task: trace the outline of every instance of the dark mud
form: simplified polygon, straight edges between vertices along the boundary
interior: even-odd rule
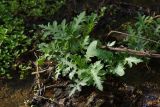
[[[0,107],[25,107],[25,103],[24,102],[28,100],[28,99],[32,97],[32,93],[31,90],[32,92],[31,88],[33,84],[33,79],[29,78],[31,79],[23,80],[7,80],[1,79],[0,82]]]
[[[158,68],[158,63],[153,66],[153,62],[147,65],[144,62],[136,66],[132,69],[128,69],[126,75],[123,77],[117,77],[112,75],[108,75],[106,80],[104,83],[104,88],[103,92],[99,91],[96,89],[92,87],[83,87],[81,92],[76,92],[74,96],[69,97],[68,94],[69,96],[70,89],[68,85],[70,82],[69,80],[62,78],[60,80],[56,81],[53,80],[46,84],[44,84],[46,88],[47,87],[51,87],[45,89],[47,90],[43,90],[43,95],[42,93],[43,98],[41,97],[34,97],[30,103],[31,104],[36,105],[39,107],[160,107],[160,77],[159,79],[160,74]],[[52,101],[49,99],[50,98],[55,99]]]

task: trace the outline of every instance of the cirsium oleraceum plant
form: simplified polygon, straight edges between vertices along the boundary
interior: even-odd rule
[[[51,39],[52,40],[48,43],[43,43],[39,44],[39,50],[44,54],[37,59],[37,63],[41,64],[43,60],[53,60],[57,62],[54,78],[58,79],[60,75],[63,76],[68,76],[68,78],[74,82],[70,85],[72,88],[70,95],[74,94],[77,90],[80,91],[82,86],[88,86],[92,85],[97,87],[98,89],[102,91],[103,89],[103,83],[105,79],[105,75],[109,74],[110,73],[117,75],[122,76],[126,73],[124,72],[126,64],[131,68],[133,64],[138,64],[136,63],[142,62],[142,60],[132,56],[126,55],[128,54],[119,53],[115,53],[105,50],[98,48],[103,44],[98,40],[94,40],[96,39],[91,38],[90,34],[99,19],[99,16],[95,13],[90,14],[92,15],[86,15],[86,13],[82,12],[70,22],[66,22],[66,20],[64,20],[60,23],[59,24],[56,20],[52,23],[48,23],[48,25],[43,25],[39,26],[43,29],[43,37],[47,40]],[[114,46],[115,42],[116,41],[112,41],[106,44],[109,46]]]

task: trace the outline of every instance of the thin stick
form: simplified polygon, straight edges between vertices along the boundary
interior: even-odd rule
[[[160,58],[160,54],[149,52],[151,51],[139,51],[126,48],[112,47],[104,46],[99,47],[102,49],[106,49],[111,51],[120,52],[128,52],[126,53],[138,56],[146,57],[155,58]]]
[[[54,68],[52,67],[48,67],[50,68],[39,71],[39,73],[43,73],[47,71],[50,71]],[[33,72],[31,73],[32,75],[37,74],[37,72]]]
[[[39,90],[41,88],[40,81],[40,75],[38,67],[38,64],[34,64],[36,65],[36,77],[37,83]]]
[[[123,32],[112,30],[108,33],[108,37],[109,36],[113,33],[124,34],[122,35],[128,36],[128,34]]]
[[[61,84],[63,85],[60,84],[58,85],[50,85],[45,87],[46,89],[53,88],[63,88],[67,86],[66,84]]]
[[[155,19],[160,18],[160,15],[157,15],[153,17]]]
[[[116,33],[121,34],[126,36],[130,36],[128,35],[130,34],[118,31],[115,31],[113,30],[109,32],[107,36],[107,37],[111,35],[112,33]],[[147,41],[155,43],[160,44],[159,42],[149,39],[143,37],[135,36],[136,37]]]
[[[36,67],[36,82],[38,86],[39,90],[41,88],[40,81],[40,74],[38,65],[35,61],[34,64]],[[34,54],[37,58],[38,59],[37,55],[34,53]]]
[[[39,96],[35,95],[35,97],[41,98],[52,102],[57,104],[58,105],[60,104],[56,101],[52,100],[49,98],[43,96]]]

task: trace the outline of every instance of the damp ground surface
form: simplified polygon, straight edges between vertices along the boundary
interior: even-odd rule
[[[25,107],[25,106],[24,102],[28,100],[30,97],[31,99],[31,88],[33,83],[33,79],[29,80],[10,80],[8,81],[7,79],[7,82],[3,80],[0,80],[0,107]]]
[[[34,80],[32,79],[21,80],[9,81],[7,82],[1,81],[0,96],[0,101],[1,107],[28,107],[30,106],[25,106],[25,101],[30,100],[32,104],[36,105],[36,107],[160,107],[160,72],[158,68],[158,61],[157,64],[152,63],[157,61],[154,61],[150,63],[152,64],[146,65],[142,63],[136,66],[132,69],[128,69],[126,75],[123,77],[116,77],[111,75],[107,76],[107,80],[104,83],[104,91],[102,92],[92,87],[84,87],[81,92],[77,92],[74,96],[70,97],[68,96],[69,94],[70,89],[68,85],[70,81],[64,78],[61,78],[61,79],[57,81],[53,80],[50,80],[44,84],[47,88],[43,90],[43,94],[42,94],[46,99],[35,97],[33,99],[33,89],[30,88],[33,86]],[[49,100],[49,98],[55,99],[53,101]]]

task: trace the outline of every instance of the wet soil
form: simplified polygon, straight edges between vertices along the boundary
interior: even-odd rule
[[[83,87],[81,92],[76,92],[73,96],[69,97],[70,88],[68,84],[72,81],[62,78],[57,81],[52,80],[44,85],[47,87],[49,86],[51,88],[46,88],[41,95],[43,96],[43,98],[39,96],[34,97],[30,103],[39,107],[160,107],[160,77],[159,79],[160,74],[158,68],[157,68],[159,64],[152,66],[153,62],[152,61],[151,65],[147,65],[144,63],[142,63],[136,66],[132,69],[128,69],[126,75],[123,77],[117,77],[112,75],[108,75],[106,80],[103,85],[104,85],[104,89],[103,92],[100,91],[92,87]],[[49,99],[50,98],[55,99],[52,101]],[[44,89],[43,86],[42,89]]]
[[[44,89],[43,91],[44,87],[42,87],[43,94],[40,94],[44,97],[33,96],[33,89],[31,93],[31,88],[33,84],[33,79],[29,80],[17,81],[11,81],[7,82],[1,81],[0,88],[0,99],[1,107],[28,107],[26,106],[25,106],[24,102],[30,99],[30,104],[34,105],[38,107],[160,107],[160,80],[159,76],[160,76],[159,70],[155,67],[150,68],[152,69],[147,68],[152,66],[147,66],[144,64],[138,64],[140,65],[136,66],[132,69],[125,71],[128,72],[125,76],[120,78],[121,77],[116,77],[111,75],[107,76],[107,80],[104,83],[104,90],[105,91],[101,92],[96,89],[92,87],[83,87],[81,92],[77,92],[74,96],[70,97],[68,96],[69,94],[70,89],[68,85],[70,82],[69,80],[62,78],[60,80],[56,81],[50,79],[49,81],[44,84],[45,87],[49,87]],[[55,100],[50,100],[50,98],[54,99]],[[153,66],[157,66],[159,65],[155,65]]]
[[[25,106],[24,102],[28,100],[28,99],[32,97],[31,90],[31,88],[33,84],[33,79],[29,78],[31,79],[23,80],[8,80],[0,79],[0,107],[25,107]]]

